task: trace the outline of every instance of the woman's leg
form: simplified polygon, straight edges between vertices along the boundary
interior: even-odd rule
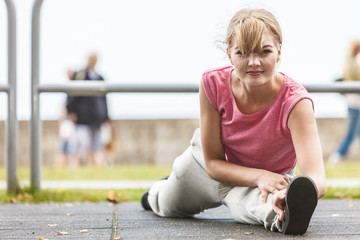
[[[275,213],[272,206],[272,199],[273,195],[271,193],[268,197],[266,204],[262,204],[261,192],[259,188],[239,187],[233,187],[226,195],[223,200],[224,205],[226,205],[230,211],[231,214],[235,220],[241,223],[249,224],[264,225],[265,228],[274,231],[282,231],[282,224],[278,217]],[[286,174],[291,180],[294,176],[294,169]]]
[[[148,202],[153,212],[160,216],[167,217],[185,217],[192,216],[206,209],[216,207],[220,205],[219,191],[220,183],[210,178],[205,169],[200,141],[199,130],[196,130],[190,146],[184,153],[175,159],[173,166],[173,171],[167,180],[162,180],[154,184],[149,191]]]

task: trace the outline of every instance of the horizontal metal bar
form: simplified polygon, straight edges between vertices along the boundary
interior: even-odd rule
[[[102,95],[113,92],[134,93],[170,93],[191,92],[195,93],[199,91],[199,84],[184,83],[168,84],[145,84],[137,83],[139,84],[121,83],[106,83],[102,81],[75,81],[62,84],[40,84],[37,89],[39,93],[46,92],[63,92],[72,95]],[[320,84],[302,84],[309,92],[318,93],[327,93],[331,92],[338,93],[360,93],[360,82],[338,82],[340,83]]]
[[[63,84],[39,84],[38,89],[39,93],[44,92],[62,92],[66,93],[70,95],[101,95],[112,92],[135,93],[169,93],[192,92],[199,92],[199,84],[186,84],[182,83],[166,84],[138,84],[116,83],[118,84],[110,83],[106,83],[102,81],[76,81]]]
[[[342,82],[326,84],[304,84],[302,85],[306,88],[308,92],[327,93],[331,92],[336,93],[360,93],[360,82],[350,81],[345,81],[347,82]]]
[[[9,86],[6,84],[0,84],[0,92],[4,92],[8,93],[9,91]]]

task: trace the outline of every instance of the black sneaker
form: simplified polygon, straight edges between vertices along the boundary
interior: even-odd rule
[[[149,204],[148,199],[149,194],[149,190],[145,192],[142,197],[141,201],[142,207],[146,210],[152,210]],[[165,177],[160,180],[167,180],[168,178],[168,176]]]
[[[146,191],[143,195],[141,201],[142,207],[146,210],[151,210],[151,208],[148,201],[149,191]]]
[[[283,232],[284,234],[297,235],[301,235],[305,233],[309,225],[310,220],[315,209],[317,204],[318,198],[318,194],[317,189],[315,184],[311,178],[305,175],[300,175],[295,177],[287,187],[286,196],[285,216]]]

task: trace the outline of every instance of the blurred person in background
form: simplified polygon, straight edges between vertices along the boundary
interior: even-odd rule
[[[67,118],[75,123],[75,129],[69,141],[69,148],[71,159],[71,164],[76,165],[89,165],[104,166],[106,163],[105,152],[105,144],[102,137],[101,126],[104,124],[111,124],[109,120],[106,96],[68,96],[66,107],[67,111]],[[96,53],[94,53],[89,56],[86,68],[73,73],[72,80],[99,81],[104,81],[103,77],[96,72],[95,68],[98,58]]]
[[[61,111],[59,119],[59,132],[58,130],[59,137],[60,147],[59,151],[56,156],[55,162],[55,166],[60,167],[66,167],[69,163],[69,154],[70,156],[69,142],[71,137],[74,132],[75,125],[72,121],[68,119],[67,115],[66,106],[67,101],[66,101]],[[74,70],[67,70],[67,76],[69,80],[72,80],[74,74]]]
[[[345,137],[336,151],[329,156],[328,163],[335,164],[343,160],[350,147],[353,142],[360,134],[360,94],[354,93],[346,93],[345,96],[348,108],[347,128],[347,132]],[[348,53],[345,64],[344,69],[342,80],[345,81],[360,81],[360,66],[357,61],[360,51],[360,40],[354,40],[349,47]]]

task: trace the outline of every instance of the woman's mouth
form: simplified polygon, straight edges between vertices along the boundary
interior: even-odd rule
[[[251,76],[258,76],[262,74],[264,72],[262,71],[248,71],[247,74]]]

